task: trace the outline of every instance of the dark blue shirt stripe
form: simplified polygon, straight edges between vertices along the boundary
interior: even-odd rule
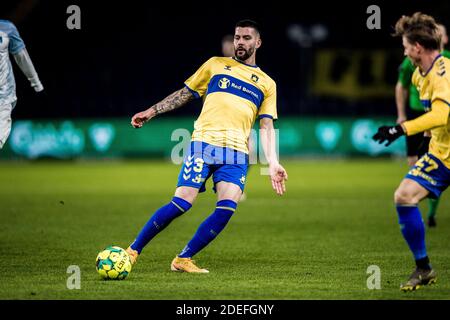
[[[214,92],[224,92],[235,95],[248,100],[252,102],[258,108],[260,107],[264,99],[264,95],[262,91],[255,86],[249,83],[228,75],[223,74],[219,74],[212,77],[208,85],[207,95]]]

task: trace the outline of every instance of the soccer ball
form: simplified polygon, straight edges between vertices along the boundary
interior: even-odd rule
[[[110,246],[105,249],[99,253],[96,259],[96,269],[100,276],[104,279],[109,279],[122,280],[126,278],[131,271],[132,266],[130,258],[127,252],[123,248],[116,246]]]

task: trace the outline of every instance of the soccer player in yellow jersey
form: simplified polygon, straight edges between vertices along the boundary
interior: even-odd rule
[[[373,139],[381,143],[387,141],[388,145],[404,134],[408,136],[429,130],[431,131],[431,139],[428,153],[421,157],[405,177],[396,191],[394,196],[402,233],[414,256],[416,263],[416,268],[406,283],[401,285],[401,291],[408,291],[417,289],[421,286],[436,282],[436,274],[430,264],[425,245],[425,230],[418,203],[426,197],[438,197],[450,185],[450,125],[449,121],[450,101],[450,59],[443,57],[440,53],[441,34],[434,19],[430,16],[418,12],[413,15],[400,18],[395,27],[395,35],[402,37],[404,52],[417,67],[414,72],[412,82],[417,88],[426,113],[416,119],[403,122],[395,127],[384,126],[379,128]]]
[[[285,181],[288,177],[286,170],[279,164],[275,150],[275,136],[273,122],[277,118],[276,101],[276,83],[256,65],[256,52],[262,43],[258,25],[250,20],[243,20],[236,24],[234,37],[235,57],[214,57],[205,62],[185,83],[184,87],[148,109],[138,113],[132,117],[131,124],[138,129],[155,116],[180,107],[195,98],[203,98],[202,112],[195,123],[190,146],[179,175],[177,187],[174,196],[170,202],[156,211],[127,250],[133,263],[150,240],[166,227],[174,219],[190,209],[199,192],[205,191],[205,181],[212,176],[218,201],[215,210],[199,227],[195,235],[171,263],[171,270],[206,274],[208,270],[196,266],[192,257],[205,247],[223,230],[235,211],[244,188],[248,165],[248,137],[256,118],[260,119],[260,135],[262,146],[269,164],[269,173],[273,189],[281,196],[285,191]]]
[[[399,124],[407,120],[413,119],[425,113],[424,106],[420,100],[419,93],[416,88],[412,83],[412,76],[416,67],[407,56],[406,56],[399,68],[399,74],[398,81],[395,88],[395,97],[398,117],[396,122]],[[406,136],[407,163],[410,167],[414,166],[418,159],[428,152],[431,135],[429,132]],[[436,227],[436,215],[439,202],[439,198],[428,198],[429,208],[427,216],[427,223],[429,227]],[[450,51],[446,50],[445,46],[448,42],[448,37],[446,28],[443,24],[438,24],[438,28],[442,35],[441,46],[441,54],[445,57],[450,58]]]

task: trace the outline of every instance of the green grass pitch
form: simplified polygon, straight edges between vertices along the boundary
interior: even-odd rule
[[[399,286],[409,275],[414,267],[412,257],[401,235],[393,202],[393,192],[408,169],[404,161],[376,160],[292,160],[283,162],[289,174],[286,194],[280,198],[273,192],[267,176],[261,176],[256,166],[251,169],[246,188],[248,199],[240,203],[234,217],[216,240],[195,257],[199,265],[210,270],[210,274],[196,275],[170,272],[170,262],[190,239],[203,219],[213,212],[215,197],[208,183],[208,191],[200,196],[191,211],[176,220],[147,246],[128,278],[123,281],[102,281],[94,268],[97,252],[111,244],[127,247],[155,209],[168,202],[172,196],[180,167],[166,162],[158,161],[114,162],[74,162],[0,163],[0,263],[1,271],[0,299],[448,299],[450,295],[450,250],[450,199],[445,193],[437,216],[438,227],[427,231],[428,252],[438,275],[438,283],[411,293],[400,293]],[[66,286],[69,265],[78,265],[81,270],[81,290],[69,290]],[[381,271],[381,290],[367,289],[367,267],[377,264]],[[426,210],[426,202],[420,206]]]

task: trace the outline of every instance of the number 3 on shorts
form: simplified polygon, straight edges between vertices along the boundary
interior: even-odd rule
[[[195,173],[196,172],[198,173],[202,172],[203,168],[204,160],[200,158],[197,158],[194,160],[195,164],[195,165],[193,169]]]

